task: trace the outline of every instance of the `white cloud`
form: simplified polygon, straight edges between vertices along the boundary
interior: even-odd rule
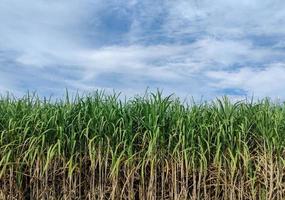
[[[175,79],[180,77],[176,75],[175,69],[170,69],[166,66],[180,54],[184,52],[185,48],[181,46],[167,46],[163,45],[151,46],[135,46],[114,46],[103,48],[97,50],[85,51],[79,54],[81,59],[86,61],[87,70],[88,78],[92,78],[94,74],[95,75],[101,72],[120,72],[127,73],[135,75],[141,75],[159,79]]]
[[[242,68],[239,70],[234,72],[218,71],[213,71],[207,72],[207,76],[216,80],[216,82],[211,85],[219,89],[228,88],[239,88],[247,91],[249,95],[253,95],[257,97],[265,97],[267,96],[285,98],[285,94],[283,91],[285,87],[285,63],[276,63],[268,66],[263,69],[246,67]]]
[[[57,62],[64,62],[69,55],[70,50],[80,48],[81,37],[79,29],[82,28],[82,22],[88,11],[88,2],[84,0],[82,1],[74,0],[68,1],[64,0],[60,1],[51,1],[47,2],[43,0],[30,0],[26,1],[16,0],[2,0],[0,6],[0,21],[1,25],[0,34],[0,49],[14,51],[18,53],[16,58],[19,63],[31,66],[43,66],[53,64],[61,64]]]
[[[165,30],[168,30],[169,34],[173,35],[173,34],[198,33],[204,33],[214,35],[221,37],[236,38],[244,37],[248,35],[257,34],[285,34],[285,28],[281,24],[285,24],[285,14],[284,10],[285,6],[285,2],[281,0],[266,0],[262,1],[256,0],[243,0],[239,1],[231,0],[226,1],[220,0],[213,2],[209,0],[203,0],[199,1],[195,0],[190,1],[186,0],[180,0],[173,2],[168,2],[169,11],[168,22],[165,26]]]
[[[148,86],[150,81],[163,83],[157,85],[174,92],[185,93],[189,91],[194,95],[215,96],[217,90],[225,88],[238,88],[261,96],[268,95],[279,95],[282,88],[278,82],[284,82],[283,72],[283,64],[273,64],[277,62],[284,63],[284,42],[276,40],[263,46],[258,44],[262,42],[264,36],[285,38],[285,2],[278,0],[266,0],[261,2],[257,0],[226,1],[218,0],[214,2],[207,0],[198,1],[194,0],[160,1],[117,1],[65,0],[58,1],[30,0],[25,1],[17,0],[3,0],[0,4],[0,50],[12,53],[10,60],[13,64],[29,68],[29,72],[34,71],[47,82],[60,83],[59,87],[70,87],[74,89],[89,90],[96,88],[110,88],[110,86],[96,85],[91,81],[98,79],[103,73],[116,73],[129,76],[123,80],[126,91],[143,90]],[[112,38],[104,37],[104,33],[115,31],[106,24],[107,30],[102,30],[100,14],[111,8],[127,18],[131,28],[124,34],[111,34]],[[6,88],[19,89],[19,84],[24,83],[29,79],[22,79],[19,71],[4,72],[4,68],[11,67],[0,55],[0,92]],[[76,79],[69,76],[74,72],[70,68],[80,71],[80,75]],[[34,85],[52,90],[52,86],[48,85],[41,86],[40,79]],[[65,74],[58,74],[56,67],[66,69]],[[236,66],[246,66],[237,71]],[[269,84],[270,86],[259,87],[263,84]],[[111,43],[112,39],[120,42]],[[112,11],[108,17],[112,19]]]

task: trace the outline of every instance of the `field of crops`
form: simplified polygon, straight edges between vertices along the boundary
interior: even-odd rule
[[[209,102],[186,104],[171,96],[165,97],[159,92],[139,97],[134,97],[129,100],[123,100],[116,95],[105,95],[99,91],[84,97],[67,98],[63,100],[51,101],[27,95],[19,100],[9,96],[0,99],[0,199],[176,199],[278,199],[285,199],[285,105],[281,103],[273,103],[268,100],[254,101],[244,101],[232,103],[225,98]]]

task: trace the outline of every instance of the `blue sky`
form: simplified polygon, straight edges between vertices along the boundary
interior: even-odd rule
[[[96,89],[113,90],[120,91],[124,94],[131,95],[144,92],[147,87],[153,89],[158,88],[162,89],[167,93],[175,93],[179,96],[187,96],[211,98],[228,95],[234,98],[242,98],[246,95],[260,97],[285,98],[285,1],[279,0],[218,0],[214,1],[206,0],[142,0],[21,0],[1,0],[0,5],[0,93],[10,91],[17,95],[22,95],[28,90],[37,92],[41,95],[62,95],[66,88],[72,91],[91,91]]]

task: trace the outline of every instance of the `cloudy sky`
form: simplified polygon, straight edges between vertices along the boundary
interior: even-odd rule
[[[44,96],[63,94],[66,88],[72,91],[91,91],[95,89],[115,90],[130,95],[142,92],[148,87],[152,89],[158,88],[162,89],[167,93],[175,93],[180,96],[187,96],[211,98],[223,95],[237,97],[250,96],[280,98],[285,99],[285,1],[280,0],[163,0],[10,0],[0,0],[0,94],[9,91],[21,95],[28,90],[35,91]]]

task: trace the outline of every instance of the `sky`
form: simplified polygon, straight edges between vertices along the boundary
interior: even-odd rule
[[[285,1],[281,0],[171,0],[17,0],[0,0],[0,93],[11,92],[17,95],[22,95],[29,91],[36,91],[39,95],[48,96],[59,96],[67,90],[72,91],[86,92],[96,90],[117,91],[130,96],[144,92],[148,88],[152,90],[159,89],[167,93],[174,93],[178,96],[210,99],[226,95],[235,98],[242,98],[246,96],[278,98],[285,99]]]

